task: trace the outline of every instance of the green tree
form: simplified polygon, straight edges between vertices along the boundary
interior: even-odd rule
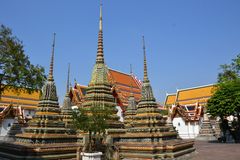
[[[219,116],[223,119],[223,116],[227,116],[231,115],[236,114],[239,116],[240,108],[240,55],[236,55],[238,56],[234,59],[231,60],[233,61],[229,64],[220,65],[222,72],[218,74],[218,82],[216,85],[213,96],[208,100],[207,107],[209,113],[214,116]]]
[[[75,109],[73,112],[73,117],[72,115],[73,120],[73,124],[75,128],[85,132],[88,132],[88,136],[89,140],[87,145],[86,143],[85,146],[87,152],[91,152],[95,150],[92,148],[94,145],[92,142],[92,136],[94,136],[95,138],[97,132],[100,136],[101,133],[105,133],[105,129],[109,128],[108,127],[107,121],[109,120],[110,116],[110,110],[106,107],[98,106],[94,106],[90,108],[83,108]]]
[[[226,64],[220,65],[220,67],[222,70],[222,72],[218,74],[218,82],[220,83],[222,82],[235,80],[239,78],[240,78],[240,53],[234,60],[233,58],[231,64]]]
[[[213,116],[220,116],[221,119],[225,116],[233,115],[237,113],[238,113],[239,116],[240,110],[240,79],[236,79],[236,80],[227,81],[220,83],[216,86],[216,89],[212,97],[208,100],[207,107],[209,113]]]
[[[4,90],[8,89],[12,89],[17,92],[22,91],[26,91],[30,93],[35,90],[41,89],[42,86],[46,77],[44,74],[44,68],[38,65],[35,66],[29,62],[29,57],[25,55],[22,42],[16,37],[12,35],[12,33],[11,29],[1,24],[0,29],[0,99]]]

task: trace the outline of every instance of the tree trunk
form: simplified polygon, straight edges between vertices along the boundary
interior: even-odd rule
[[[92,150],[92,131],[89,131],[89,151],[91,154]]]

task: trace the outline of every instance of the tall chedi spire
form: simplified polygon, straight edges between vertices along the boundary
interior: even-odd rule
[[[56,33],[55,34],[54,32],[53,37],[52,52],[50,65],[49,70],[48,82],[49,81],[54,81],[53,76],[53,72],[54,58],[55,43],[55,39]]]
[[[58,99],[56,91],[56,88],[53,76],[54,59],[55,43],[55,39],[56,33],[54,33],[53,36],[52,50],[50,63],[49,72],[48,78],[45,84],[42,89],[42,100],[54,100],[51,102],[54,102],[56,106],[57,104],[58,106]]]
[[[22,143],[32,147],[33,152],[40,152],[31,155],[37,155],[31,159],[41,159],[42,154],[47,157],[48,156],[53,156],[50,158],[56,157],[67,156],[64,154],[74,152],[75,154],[76,149],[75,142],[77,141],[77,137],[75,135],[71,135],[71,129],[66,128],[64,123],[61,119],[60,115],[61,111],[59,104],[56,90],[56,86],[53,77],[53,72],[55,41],[55,33],[54,33],[50,65],[49,74],[48,78],[44,85],[42,89],[42,95],[35,114],[34,118],[28,122],[28,126],[23,133],[16,136],[18,143]],[[56,153],[56,147],[58,147],[61,146],[60,148],[58,153]],[[47,153],[42,151],[42,147],[47,151]],[[73,149],[67,149],[71,147]],[[66,143],[63,145],[61,144]]]
[[[65,126],[70,129],[71,129],[69,133],[75,133],[75,131],[71,128],[73,128],[72,121],[72,109],[71,100],[69,95],[70,89],[69,91],[69,86],[70,70],[70,64],[68,64],[67,82],[66,85],[66,93],[64,98],[63,105],[61,109],[61,113],[63,122],[65,122]]]
[[[144,77],[143,82],[147,83],[148,82],[149,82],[147,71],[147,66],[146,53],[145,41],[144,36],[142,37],[143,41],[143,47],[144,61]]]
[[[151,88],[150,82],[148,78],[147,63],[146,56],[146,52],[145,41],[144,36],[142,37],[143,43],[143,49],[144,65],[144,75],[143,79],[142,92],[142,100],[148,100],[155,101],[155,99],[153,95],[152,86]]]
[[[143,36],[143,44],[144,74],[142,88],[142,95],[137,107],[136,114],[128,115],[127,117],[128,123],[130,117],[133,117],[129,124],[125,122],[125,126],[127,129],[126,133],[119,136],[114,137],[115,144],[117,145],[119,149],[118,151],[122,159],[175,159],[175,157],[194,151],[193,142],[189,141],[185,142],[177,138],[177,132],[166,125],[166,118],[162,116],[159,108],[153,95],[152,88],[150,82],[148,78],[146,54],[145,42]]]
[[[160,109],[159,109],[153,94],[152,88],[150,82],[148,78],[147,63],[146,56],[146,52],[145,41],[144,36],[142,37],[143,43],[143,49],[144,67],[144,74],[142,88],[142,93],[140,101],[138,105],[136,117],[135,115],[134,119],[135,117],[135,122],[134,126],[137,127],[151,127],[160,126],[162,122],[160,122],[162,119],[162,117],[160,113]]]
[[[122,127],[122,123],[118,121],[119,117],[117,116],[117,112],[115,100],[112,94],[111,87],[112,87],[108,79],[108,69],[104,61],[103,42],[103,38],[102,17],[102,2],[100,5],[99,31],[98,34],[98,42],[97,53],[96,62],[93,68],[91,79],[88,86],[86,90],[85,100],[82,105],[82,107],[90,107],[99,106],[108,107],[111,111],[111,118],[112,119],[107,122],[108,123],[110,128],[118,128]]]
[[[66,93],[64,99],[62,110],[68,110],[69,111],[70,109],[70,113],[72,111],[71,108],[71,100],[69,94],[69,84],[70,70],[70,64],[68,64],[68,69],[67,80],[66,89]]]
[[[100,2],[100,12],[99,25],[98,40],[97,56],[96,63],[104,63],[104,59],[103,48],[103,32],[102,28],[103,30],[102,23],[102,2]]]

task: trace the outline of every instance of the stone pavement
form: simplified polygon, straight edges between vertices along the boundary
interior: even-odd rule
[[[212,142],[196,141],[195,140],[195,144],[196,152],[191,160],[240,160],[240,144],[230,143],[221,143],[215,142],[217,143]]]

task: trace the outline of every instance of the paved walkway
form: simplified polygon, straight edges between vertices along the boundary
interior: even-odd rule
[[[230,143],[212,143],[199,141],[195,141],[195,143],[196,153],[192,159],[193,160],[240,160],[240,144]]]

